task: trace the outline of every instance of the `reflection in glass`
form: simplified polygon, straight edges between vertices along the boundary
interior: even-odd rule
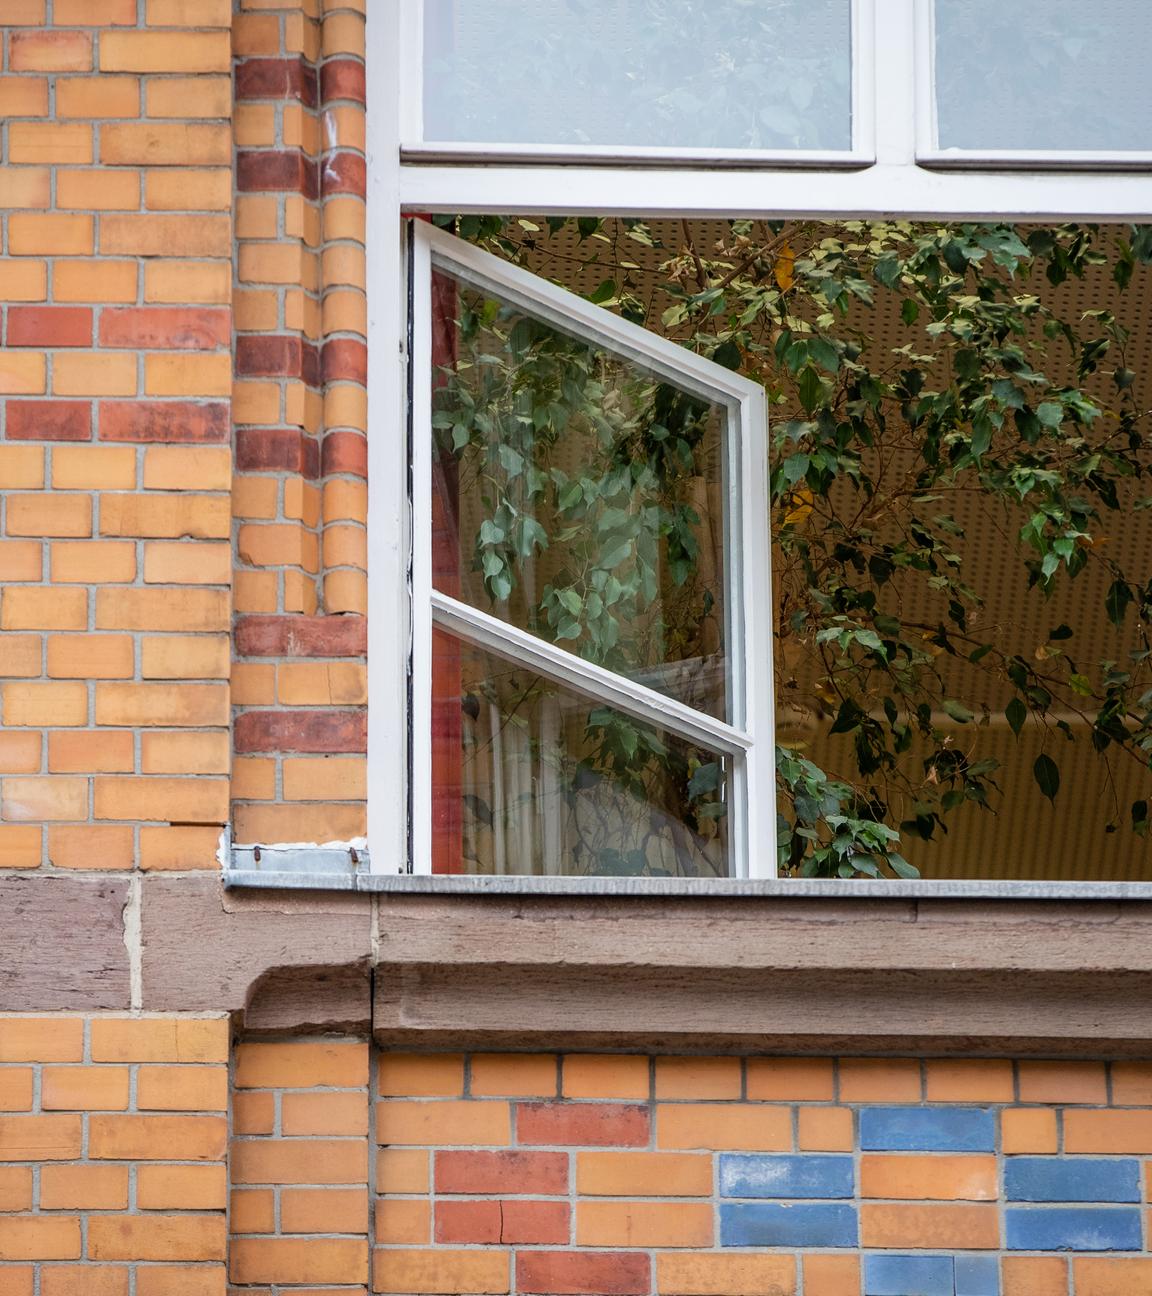
[[[1146,0],[950,0],[935,0],[935,75],[939,147],[973,150],[1073,150],[1106,151],[1150,148],[1146,124],[1152,111],[1152,79],[1149,75],[1148,9]]]
[[[727,719],[724,572],[725,411],[655,378],[633,364],[439,272],[435,278],[433,429],[433,581],[439,591],[719,719]]]
[[[433,635],[433,872],[536,875],[716,877],[728,875],[726,776],[722,757],[567,690],[534,672],[437,629]]]
[[[692,148],[846,150],[851,147],[851,53],[850,0],[529,0],[425,0],[424,138],[429,141],[552,145]]]

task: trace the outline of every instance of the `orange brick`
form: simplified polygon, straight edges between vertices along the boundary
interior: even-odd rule
[[[997,1207],[993,1205],[883,1205],[863,1204],[860,1210],[861,1246],[881,1248],[968,1249],[996,1249],[999,1245],[999,1227]]]
[[[709,1196],[712,1190],[712,1157],[694,1154],[607,1151],[576,1153],[577,1193],[590,1196],[678,1197],[685,1196],[700,1197]]]
[[[431,1205],[428,1201],[379,1199],[376,1204],[375,1219],[375,1241],[380,1244],[397,1245],[427,1244],[431,1238]]]
[[[865,1154],[860,1161],[860,1196],[868,1198],[943,1201],[949,1200],[994,1201],[997,1197],[997,1168],[995,1156],[886,1156]]]
[[[1019,1067],[1020,1102],[1103,1104],[1107,1102],[1106,1064],[1095,1062],[1043,1062],[1021,1061]]]
[[[298,806],[238,805],[233,816],[235,840],[243,842],[319,840],[346,840],[352,837],[366,835],[367,824],[364,806],[359,803],[328,805],[321,803],[302,803]]]
[[[309,1043],[250,1043],[240,1045],[237,1051],[237,1066],[235,1083],[237,1088],[309,1088],[319,1086],[364,1088],[368,1081],[368,1050],[365,1044]]]
[[[0,597],[0,629],[9,630],[54,629],[77,630],[86,628],[88,600],[87,591],[80,589],[70,590],[30,587],[8,587]],[[14,501],[9,499],[9,509]]]
[[[229,818],[229,785],[227,779],[211,779],[200,777],[138,777],[97,777],[94,786],[94,817],[98,820],[141,820],[196,824],[224,824]]]
[[[1116,1110],[1106,1111],[1072,1110],[1064,1113],[1064,1150],[1069,1153],[1093,1153],[1129,1155],[1152,1152],[1152,1112]]]
[[[1067,1261],[1057,1257],[1032,1257],[1004,1256],[1001,1260],[1002,1296],[1066,1296],[1069,1291]],[[1125,1296],[1131,1296],[1131,1289],[1126,1287],[1124,1291]]]
[[[429,1153],[423,1150],[401,1149],[382,1149],[377,1153],[376,1166],[376,1189],[380,1194],[399,1193],[428,1193],[430,1183],[429,1166]]]
[[[231,1151],[233,1184],[359,1184],[367,1181],[367,1150],[363,1140],[280,1139],[242,1140],[234,1142]]]
[[[150,32],[109,32],[101,37],[100,64],[102,71],[123,71],[153,73],[225,73],[230,70],[231,46],[229,33],[223,32],[181,32],[178,37]]]
[[[0,638],[0,675],[12,678],[31,678],[39,676],[42,672],[41,665],[43,639],[38,635],[23,635],[9,633]],[[24,736],[18,736],[12,741],[23,741]]]
[[[229,127],[223,124],[159,123],[149,122],[108,125],[102,128],[100,139],[100,160],[106,166],[132,165],[141,166],[172,166],[176,167],[224,165],[230,162],[232,143]]]
[[[0,353],[0,395],[28,395],[43,394],[46,390],[46,361],[43,354],[9,351]]]
[[[9,47],[9,69],[15,72],[61,72],[90,70],[92,66],[92,39],[90,34],[76,31],[66,32],[45,30],[12,33]]]
[[[1112,1067],[1112,1103],[1117,1106],[1139,1106],[1152,1105],[1152,1063],[1113,1062]]]
[[[657,1098],[717,1099],[740,1098],[742,1086],[741,1063],[739,1058],[660,1057],[656,1061],[655,1093]]]
[[[0,114],[7,120],[22,117],[45,117],[49,115],[48,78],[24,76],[0,76]]]
[[[136,1273],[136,1296],[225,1296],[225,1274],[222,1266],[213,1266],[206,1273],[205,1266],[195,1264],[183,1267],[170,1264],[140,1268]],[[327,1296],[347,1296],[347,1293],[328,1293]],[[322,1292],[314,1296],[325,1296]]]
[[[848,1058],[840,1060],[840,1099],[844,1102],[919,1102],[921,1096],[920,1065],[917,1060],[903,1059]]]
[[[78,170],[59,170],[57,177],[57,207],[66,210],[114,211],[137,210],[140,203],[140,184],[138,176],[128,171]]]
[[[576,1241],[579,1246],[640,1247],[711,1247],[713,1239],[713,1210],[711,1205],[687,1203],[613,1202],[581,1201],[576,1208]]]
[[[504,1102],[435,1101],[411,1102],[393,1100],[378,1104],[376,1119],[376,1137],[378,1143],[393,1145],[504,1145],[510,1141],[511,1127],[509,1105]]]
[[[0,1212],[10,1212],[30,1210],[32,1205],[33,1183],[33,1167],[7,1166],[0,1168]],[[42,1168],[42,1176],[47,1173],[49,1168]],[[27,1290],[31,1293],[31,1285]]]
[[[81,1118],[77,1115],[54,1115],[50,1116],[0,1116],[0,1161],[48,1161],[73,1160],[81,1155],[82,1137]],[[12,1260],[25,1257],[11,1256]]]
[[[40,446],[0,445],[0,471],[6,490],[11,491],[28,488],[39,489],[43,487],[45,482],[44,469],[44,451]]]
[[[124,583],[134,581],[136,574],[136,546],[129,542],[96,541],[87,543],[57,544],[50,545],[50,568],[52,580],[63,583]]]
[[[168,1215],[152,1214],[141,1216],[119,1215],[93,1215],[88,1222],[88,1258],[96,1260],[208,1261],[225,1259],[227,1238],[223,1213],[215,1215],[199,1215],[186,1213]]]
[[[11,1112],[28,1111],[32,1109],[34,1072],[28,1067],[6,1066],[0,1069],[0,1111]],[[4,1176],[0,1174],[0,1197],[3,1191]]]
[[[233,1098],[233,1129],[235,1134],[272,1134],[275,1124],[275,1103],[272,1093],[249,1092],[235,1094]]]
[[[685,1255],[672,1253],[657,1255],[656,1260],[657,1290],[664,1296],[791,1296],[795,1291],[795,1262],[792,1256],[772,1255],[729,1255],[719,1254]],[[843,1296],[850,1289],[846,1286],[837,1292],[835,1296]]]
[[[266,1282],[318,1283],[362,1283],[367,1280],[369,1263],[367,1239],[323,1239],[241,1238],[234,1240],[230,1250],[229,1273],[231,1281],[242,1284]]]
[[[79,1062],[83,1056],[83,1021],[73,1017],[0,1017],[0,1063],[25,1062]]]
[[[141,674],[144,679],[226,679],[229,675],[229,642],[227,636],[171,636],[155,637],[147,636],[141,640]]]
[[[42,741],[39,733],[7,732],[0,731],[0,773],[34,773],[40,769]]]
[[[791,1112],[787,1109],[735,1104],[717,1105],[682,1103],[658,1106],[656,1120],[657,1146],[662,1149],[698,1149],[758,1151],[777,1151],[792,1150]]]
[[[89,1156],[95,1159],[112,1160],[215,1160],[223,1158],[227,1142],[226,1121],[220,1116],[111,1116],[95,1115],[89,1118]]]
[[[227,497],[188,493],[183,495],[154,495],[108,494],[101,497],[101,534],[112,536],[135,536],[147,538],[173,538],[186,537],[198,539],[226,538],[229,534],[231,521]],[[183,602],[194,596],[181,592],[174,592],[171,597]]]
[[[367,793],[367,766],[365,758],[356,756],[337,756],[309,758],[285,758],[282,762],[282,787],[284,800],[319,801],[365,800]]]
[[[225,543],[187,542],[151,542],[144,546],[144,580],[148,583],[162,583],[204,585],[211,584],[229,584],[231,579],[232,555],[231,546]]]
[[[1152,1258],[1073,1257],[1074,1288],[1078,1296],[1152,1296]]]
[[[859,1291],[860,1282],[860,1259],[854,1255],[807,1254],[802,1259],[805,1296],[841,1296]]]
[[[930,1059],[926,1064],[926,1097],[929,1102],[998,1103],[1014,1101],[1013,1065],[1007,1060],[959,1059]]]
[[[144,300],[149,303],[222,304],[231,301],[232,283],[230,267],[226,262],[218,265],[197,261],[163,260],[146,264],[144,268]]]
[[[1002,1114],[1002,1149],[1005,1154],[1034,1153],[1055,1153],[1058,1149],[1056,1112],[1049,1109],[1016,1108],[1005,1110]]]
[[[798,1147],[803,1151],[850,1151],[854,1148],[853,1114],[850,1108],[815,1106],[800,1108],[798,1118]]]
[[[392,1248],[377,1252],[374,1265],[373,1290],[378,1293],[403,1293],[407,1296],[424,1296],[444,1292],[467,1292],[476,1294],[505,1293],[509,1291],[509,1258],[507,1252],[488,1250],[451,1250],[446,1248],[410,1250]]]
[[[100,253],[116,255],[192,257],[225,257],[231,245],[231,229],[229,217],[221,215],[156,215],[111,214],[101,218]],[[155,395],[157,387],[148,387]]]
[[[174,1066],[166,1065],[149,1065],[139,1067],[137,1078],[137,1108],[142,1110],[193,1111],[224,1111],[227,1106],[227,1073],[224,1067],[217,1065]]]
[[[0,869],[23,869],[40,867],[41,859],[41,831],[39,827],[28,827],[9,825],[0,825]]]
[[[78,302],[119,303],[134,302],[137,296],[138,266],[134,261],[117,261],[107,258],[96,260],[72,260],[56,263],[53,273],[53,289],[55,301],[65,303]]]
[[[9,254],[14,255],[90,255],[94,248],[93,216],[81,214],[17,214],[10,215],[8,222]],[[57,384],[53,389],[59,394],[71,394]],[[62,354],[57,357],[58,362],[66,357]],[[60,127],[55,129],[64,130],[69,128]]]
[[[284,1189],[280,1195],[280,1215],[282,1232],[289,1233],[356,1234],[366,1232],[368,1223],[368,1194],[366,1189]]]
[[[227,592],[209,589],[128,589],[104,588],[96,590],[96,625],[98,629],[110,629],[199,632],[225,630],[229,621],[229,603]]]
[[[44,261],[24,261],[8,260],[5,265],[5,294],[9,302],[41,302],[47,299],[47,267]],[[57,291],[57,301],[65,300]],[[56,273],[65,265],[70,263],[60,263]]]
[[[140,113],[140,81],[138,77],[101,75],[93,77],[62,78],[56,82],[56,114],[62,118],[85,118],[96,119],[137,117]]]
[[[60,445],[52,449],[52,484],[54,488],[67,490],[86,489],[130,489],[135,485],[136,475],[135,450],[131,447],[107,446],[76,446]]]
[[[232,171],[222,166],[215,168],[160,170],[148,172],[145,181],[145,205],[150,210],[173,211],[223,211],[232,208]]]
[[[72,1218],[55,1218],[36,1216],[0,1216],[0,1255],[6,1260],[62,1260],[79,1258],[81,1254],[80,1220]]]
[[[136,356],[129,354],[113,354],[106,351],[82,352],[59,352],[54,358],[53,371],[53,394],[60,396],[129,396],[137,394]]]
[[[178,491],[197,490],[228,490],[231,485],[231,452],[223,447],[150,446],[145,449],[143,480],[145,489]]]
[[[279,581],[275,573],[259,573],[236,571],[233,576],[233,592],[234,608],[237,613],[254,612],[274,612],[280,610]]]
[[[0,796],[0,817],[10,822],[65,821],[85,820],[88,816],[88,782],[85,778],[40,777],[9,777],[4,779]]]
[[[232,760],[231,776],[233,800],[276,800],[276,776],[278,763],[275,758],[239,757]]]
[[[135,762],[133,736],[129,733],[118,734],[100,730],[78,730],[71,732],[54,732],[49,735],[48,768],[53,774],[68,773],[91,773],[132,772]]]
[[[478,1054],[472,1057],[470,1093],[475,1097],[492,1096],[522,1096],[555,1097],[557,1093],[557,1059],[554,1055]]]
[[[194,77],[171,77],[149,81],[146,90],[146,107],[148,116],[154,118],[184,118],[188,116],[188,104],[194,99],[203,117],[227,117],[233,109],[231,78],[202,75]]]
[[[0,209],[46,209],[51,206],[51,171],[47,168],[13,168],[6,169],[4,192],[0,196]],[[0,97],[2,97],[3,81],[0,79]]]
[[[96,1019],[91,1022],[91,1057],[94,1062],[176,1062],[189,1063],[226,1062],[228,1057],[229,1029],[227,1018],[208,1019],[186,1018]]]
[[[48,640],[47,651],[48,676],[55,678],[96,679],[130,678],[134,670],[134,646],[131,637],[116,635],[78,635],[51,635]]]
[[[137,1206],[146,1210],[223,1210],[227,1203],[227,1172],[224,1164],[195,1166],[183,1165],[140,1165],[137,1170]]]
[[[362,664],[350,662],[324,662],[286,663],[279,665],[277,676],[277,698],[286,705],[360,705],[367,701],[366,669]]]
[[[125,1066],[56,1066],[44,1068],[42,1078],[41,1105],[44,1110],[105,1111],[127,1110],[129,1097],[129,1072]]]
[[[368,1132],[368,1099],[366,1094],[357,1092],[333,1094],[288,1093],[283,1095],[281,1101],[281,1133],[287,1136],[314,1135],[339,1136],[366,1136]]]
[[[276,1233],[276,1196],[271,1189],[233,1191],[230,1196],[230,1227],[233,1234]]]
[[[120,25],[135,26],[137,21],[137,8],[134,0],[102,0],[98,10],[94,10],[89,0],[54,0],[53,19],[55,24],[61,26],[109,26]]]
[[[219,684],[139,684],[101,683],[96,686],[95,714],[97,724],[129,726],[170,725],[176,726],[227,725],[229,718],[228,696],[226,686]]]
[[[129,1269],[123,1266],[105,1265],[96,1266],[86,1263],[78,1265],[54,1265],[43,1270],[41,1274],[41,1296],[128,1296]],[[138,1285],[137,1292],[143,1296],[143,1289]],[[56,0],[56,9],[63,0]],[[167,1296],[177,1296],[170,1290]],[[169,1273],[167,1268],[162,1272]]]
[[[129,1170],[127,1166],[60,1165],[42,1167],[40,1174],[40,1207],[47,1210],[71,1209],[122,1210],[128,1207],[129,1181]]]
[[[92,531],[92,499],[85,495],[56,495],[38,492],[26,492],[9,496],[7,504],[7,532],[13,536],[80,537],[90,536]]]
[[[104,870],[132,869],[134,861],[133,829],[127,826],[83,825],[79,826],[55,826],[48,829],[48,856],[51,863],[58,868]]]
[[[832,1062],[828,1059],[802,1058],[752,1058],[747,1061],[747,1096],[749,1100],[772,1101],[790,1100],[812,1102],[831,1100],[834,1096]]]
[[[219,867],[216,856],[219,834],[217,827],[143,825],[140,830],[140,844],[139,865],[144,870],[164,871],[213,870]]]
[[[141,738],[141,771],[146,774],[202,774],[227,773],[231,762],[231,745],[228,733],[164,733],[144,733]]]

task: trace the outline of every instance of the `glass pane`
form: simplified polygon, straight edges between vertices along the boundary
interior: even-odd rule
[[[1152,110],[1152,78],[1148,74],[1147,0],[944,0],[935,0],[935,68],[939,147],[943,149],[1073,150],[1110,151],[1149,148],[1145,125]]]
[[[431,141],[546,145],[797,150],[848,150],[851,146],[851,0],[530,0],[425,0],[424,139]]]
[[[622,359],[438,271],[435,282],[433,429],[433,578],[436,589],[714,717],[727,720],[725,633],[725,412]]]
[[[571,692],[532,671],[437,629],[433,636],[433,871],[495,874],[711,877],[728,875],[726,777],[722,757]]]

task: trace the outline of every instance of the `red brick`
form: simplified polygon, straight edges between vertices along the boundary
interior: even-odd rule
[[[202,308],[128,307],[103,309],[100,322],[100,345],[106,347],[211,350],[229,346],[231,339],[231,314],[225,308]]]
[[[365,385],[367,381],[367,348],[365,343],[351,338],[338,338],[330,341],[323,346],[321,363],[323,379],[326,383],[334,381],[349,381]]]
[[[357,753],[366,751],[366,715],[361,711],[315,710],[306,712],[248,712],[237,715],[234,728],[235,750],[240,753],[267,751],[330,753]]]
[[[326,62],[321,72],[321,97],[326,104],[335,100],[350,100],[359,104],[366,103],[366,77],[364,64],[350,59],[334,59]]]
[[[236,469],[242,472],[281,472],[298,474],[312,481],[321,473],[320,449],[316,439],[295,428],[258,428],[244,427],[236,431]],[[321,617],[308,620],[338,620],[343,619]]]
[[[90,347],[92,343],[92,309],[87,307],[75,307],[9,306],[7,315],[6,344],[13,347],[26,346],[51,347]]]
[[[250,58],[237,63],[235,78],[236,99],[296,99],[307,107],[315,107],[317,103],[317,79],[314,67],[302,58]]]
[[[366,160],[358,154],[342,151],[333,154],[325,160],[322,176],[322,193],[326,197],[336,194],[347,194],[360,197],[366,194]]]
[[[517,1110],[517,1136],[521,1143],[591,1146],[639,1147],[647,1144],[650,1136],[650,1121],[648,1108],[639,1104],[549,1103],[521,1103]]]
[[[240,151],[237,156],[237,185],[240,192],[284,192],[297,193],[314,202],[320,195],[320,177],[317,163],[297,149],[274,151]]]
[[[352,475],[363,478],[367,478],[367,439],[362,433],[346,431],[336,431],[325,436],[321,450],[320,472],[325,477],[343,474]]]
[[[499,1151],[438,1151],[435,1162],[435,1186],[438,1193],[562,1195],[568,1191],[569,1159],[567,1153],[555,1152]]]
[[[298,336],[262,334],[258,335],[244,335],[236,339],[235,358],[237,374],[248,376],[279,376],[299,378],[311,386],[319,385],[319,358],[317,350]]]
[[[230,438],[229,405],[217,402],[201,404],[185,401],[102,401],[100,405],[99,438],[104,441],[203,444],[225,444]]]
[[[239,618],[235,628],[236,651],[239,656],[252,657],[352,657],[365,655],[367,649],[366,620],[360,616],[249,615]]]
[[[8,440],[83,441],[90,440],[92,435],[91,403],[86,401],[60,400],[9,400],[7,404],[6,435]]]
[[[517,1245],[565,1245],[570,1237],[569,1205],[565,1202],[544,1202],[488,1199],[477,1201],[441,1201],[436,1204],[435,1225],[435,1241],[439,1243]]]
[[[643,1254],[619,1251],[604,1252],[586,1251],[523,1251],[517,1255],[517,1291],[523,1294],[552,1296],[642,1296],[649,1292],[651,1279],[649,1257]]]

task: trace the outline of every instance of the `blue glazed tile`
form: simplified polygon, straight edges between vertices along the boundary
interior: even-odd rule
[[[982,1255],[978,1256],[955,1256],[955,1296],[999,1296],[1000,1291],[999,1268],[999,1258],[993,1255]]]
[[[954,1296],[953,1258],[948,1256],[921,1256],[884,1254],[864,1256],[864,1296]]]
[[[814,1204],[750,1203],[746,1204],[725,1204],[720,1207],[720,1243],[726,1247],[778,1246],[787,1247],[855,1247],[858,1241],[856,1207],[845,1204]]]
[[[994,1118],[991,1110],[976,1108],[866,1107],[860,1112],[860,1145],[864,1151],[915,1151],[994,1152]]]
[[[1008,1201],[1053,1202],[1137,1202],[1141,1200],[1139,1162],[1135,1159],[1110,1159],[1039,1157],[1020,1157],[1005,1160],[1005,1190]]]
[[[1140,1211],[1136,1209],[1059,1207],[1053,1208],[1017,1208],[1005,1211],[1007,1250],[1063,1251],[1139,1251],[1142,1246]]]
[[[854,1194],[854,1165],[851,1156],[827,1156],[805,1155],[794,1156],[722,1155],[720,1159],[720,1194],[726,1197],[765,1198],[851,1198]]]

